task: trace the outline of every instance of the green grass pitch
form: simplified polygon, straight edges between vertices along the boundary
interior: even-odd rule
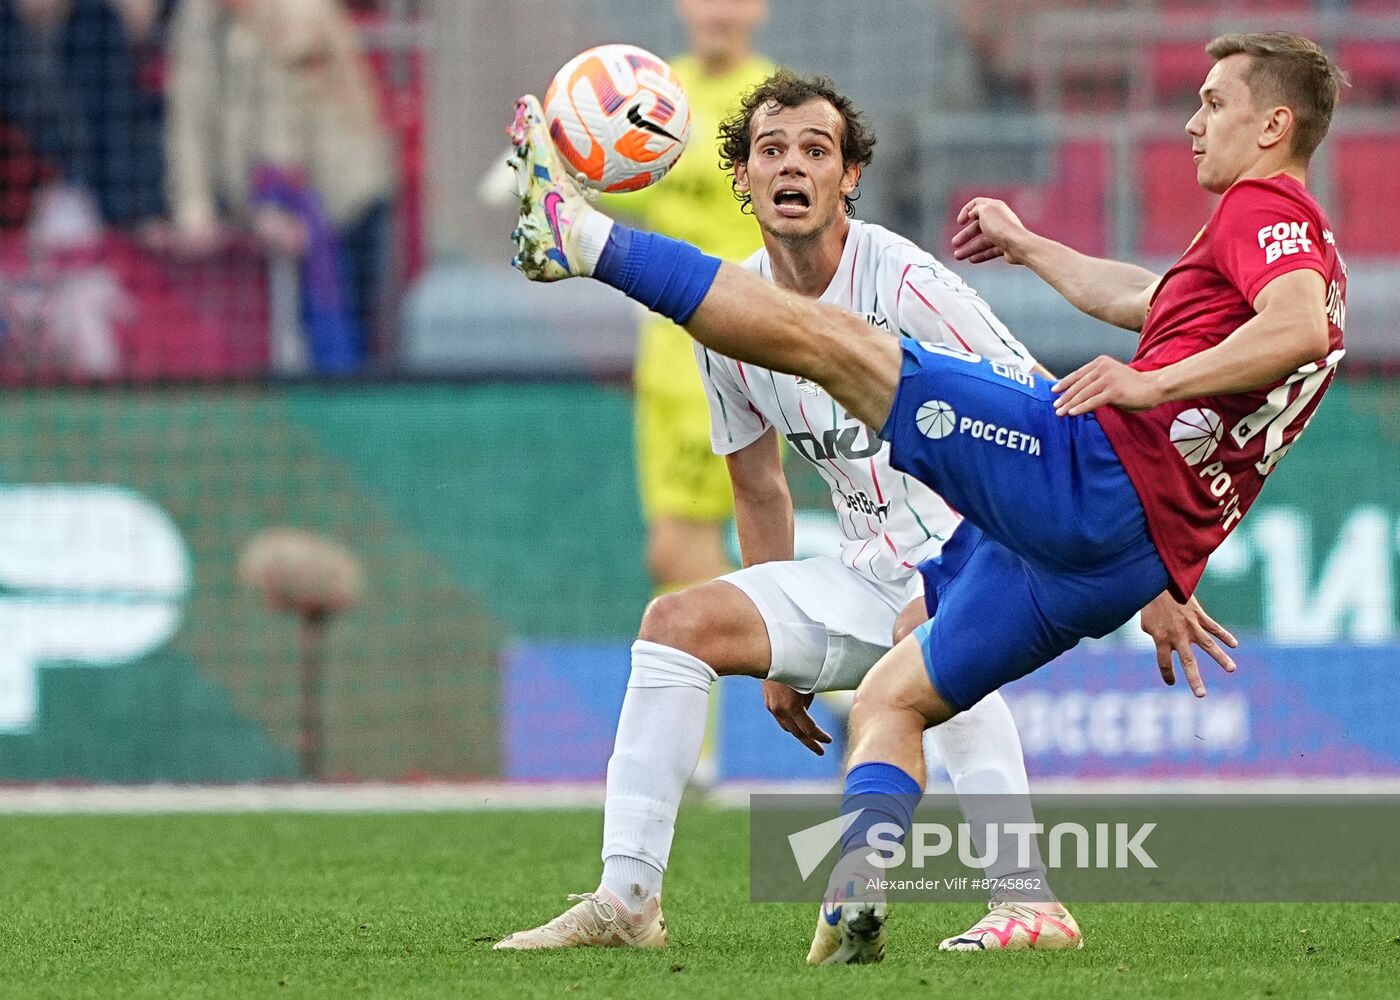
[[[683,997],[940,996],[977,997],[1390,998],[1400,995],[1400,905],[1083,905],[1075,908],[1088,943],[1081,953],[944,955],[933,943],[977,918],[974,905],[896,907],[892,915],[887,959],[881,966],[810,970],[804,963],[815,907],[748,903],[745,812],[690,808],[683,814],[666,891],[672,946],[661,953],[598,951],[524,955],[491,952],[494,939],[558,913],[567,894],[596,886],[600,818],[596,812],[310,815],[233,815],[0,817],[4,863],[0,867],[0,998],[212,997]]]

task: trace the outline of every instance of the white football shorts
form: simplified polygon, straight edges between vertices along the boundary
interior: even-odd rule
[[[772,665],[767,679],[784,683],[803,693],[853,690],[890,646],[895,620],[907,604],[923,593],[921,576],[914,572],[895,585],[873,581],[829,555],[800,560],[757,564],[719,578],[739,588],[754,602],[766,625],[772,651]]]

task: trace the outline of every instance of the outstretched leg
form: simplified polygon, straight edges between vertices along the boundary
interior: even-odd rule
[[[522,215],[514,235],[517,247],[516,266],[532,280],[553,281],[582,275],[601,280],[684,327],[698,342],[728,357],[811,379],[824,387],[847,411],[871,427],[882,427],[890,410],[902,360],[897,339],[878,331],[850,311],[807,299],[679,241],[622,227],[593,208],[564,169],[545,127],[537,98],[526,96],[519,101],[511,134]]]

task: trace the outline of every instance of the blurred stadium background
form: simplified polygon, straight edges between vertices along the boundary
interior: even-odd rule
[[[511,211],[483,204],[474,192],[501,155],[510,102],[587,45],[627,40],[670,55],[684,43],[669,4],[648,0],[342,0],[355,43],[342,70],[364,72],[387,155],[346,216],[327,218],[302,197],[315,177],[258,177],[256,198],[302,220],[310,263],[325,225],[355,234],[363,261],[354,289],[309,279],[275,223],[199,219],[170,196],[205,130],[232,127],[232,94],[200,73],[198,30],[217,30],[221,0],[0,0],[0,782],[96,784],[471,780],[548,783],[601,780],[627,672],[627,648],[649,592],[634,481],[629,380],[636,315],[608,289],[528,286],[506,266]],[[1187,244],[1211,206],[1195,185],[1182,128],[1209,63],[1201,47],[1224,30],[1291,27],[1317,38],[1353,77],[1312,178],[1350,266],[1349,352],[1340,384],[1260,505],[1213,561],[1201,599],[1243,638],[1238,677],[1212,676],[1206,701],[1161,686],[1150,655],[1128,629],[1011,688],[1033,781],[1400,779],[1400,732],[1378,706],[1400,704],[1400,349],[1393,298],[1400,262],[1400,2],[1385,0],[1043,2],[1039,0],[888,0],[862,5],[857,26],[846,0],[774,0],[758,48],[779,62],[830,75],[866,109],[881,141],[858,210],[942,253],[956,208],[973,193],[1005,196],[1033,226],[1086,250],[1165,265]],[[1050,368],[1064,370],[1100,352],[1131,354],[1131,339],[1077,315],[1030,275],[997,264],[970,279]],[[816,760],[768,720],[753,682],[724,683],[718,777],[743,782],[835,777],[839,754]],[[831,512],[821,484],[792,471],[815,532]],[[297,580],[298,552],[328,542],[323,579]],[[331,148],[333,187],[374,153]],[[327,117],[346,112],[323,91]]]

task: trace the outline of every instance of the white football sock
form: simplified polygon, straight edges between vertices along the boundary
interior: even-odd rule
[[[584,210],[575,224],[578,228],[577,237],[577,245],[582,264],[586,274],[592,274],[605,247],[614,224],[613,220],[597,210]]]
[[[986,824],[1034,822],[1022,747],[1012,714],[1001,695],[995,691],[972,708],[925,732],[925,747],[931,742],[949,775],[979,854],[983,854]],[[1038,844],[1032,841],[1028,865],[1017,864],[1018,837],[1006,834],[999,841],[996,859],[985,869],[988,877],[1046,878]]]
[[[704,662],[682,650],[639,639],[632,645],[632,668],[618,724],[614,752],[608,764],[602,857],[604,861],[602,886],[636,911],[659,890],[669,856],[680,800],[699,760],[706,723],[709,692],[718,675]]]

